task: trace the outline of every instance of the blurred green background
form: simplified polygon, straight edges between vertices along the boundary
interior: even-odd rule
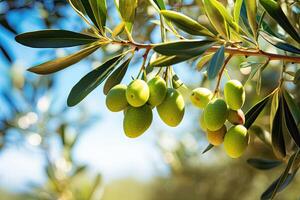
[[[270,171],[257,170],[247,164],[246,159],[256,157],[273,158],[272,149],[253,136],[246,154],[241,158],[236,160],[228,158],[221,147],[215,148],[205,154],[201,154],[208,144],[204,134],[199,128],[198,119],[201,111],[191,106],[188,98],[189,90],[181,89],[186,98],[186,112],[183,123],[178,128],[169,128],[160,121],[155,112],[152,127],[141,137],[133,140],[125,137],[122,128],[122,113],[110,113],[105,106],[105,98],[100,87],[76,108],[66,108],[67,94],[75,83],[90,69],[97,66],[116,50],[116,46],[109,46],[71,68],[52,76],[37,76],[25,71],[28,67],[56,57],[65,55],[77,49],[73,48],[54,50],[48,49],[40,50],[24,47],[14,42],[14,36],[19,33],[47,28],[80,31],[86,27],[67,3],[62,0],[5,0],[0,2],[0,119],[0,200],[28,199],[93,200],[117,200],[121,199],[136,200],[176,200],[217,199],[246,200],[259,199],[260,195],[279,175],[284,168],[284,165]],[[146,0],[140,0],[135,23],[134,39],[140,42],[161,42],[159,29],[154,22],[159,18]],[[257,79],[246,83],[247,99],[243,110],[247,111],[252,105],[275,88],[279,78],[278,62],[273,62],[263,74],[261,94],[257,94],[256,89]],[[196,61],[177,65],[173,68],[189,89],[202,85],[213,89],[215,83],[206,81],[204,73],[195,70]],[[168,0],[169,9],[179,10],[194,18],[201,14],[197,1],[187,0]],[[249,75],[249,70],[240,70],[238,65],[247,59],[243,57],[236,57],[229,64],[229,74],[245,83]],[[299,188],[300,179],[298,176],[289,187],[278,195],[277,199],[291,200],[298,199],[300,195]],[[262,131],[260,127],[265,129],[264,134],[269,135],[268,109],[259,118],[255,131]],[[119,21],[113,1],[108,0],[109,14],[109,27],[114,27]],[[138,68],[141,64],[142,55],[137,55],[124,82],[128,83],[131,75],[138,73]],[[299,101],[299,86],[289,88]],[[200,22],[207,23],[204,18],[199,17]],[[275,51],[266,45],[270,51]],[[223,2],[229,4],[233,1]],[[277,24],[273,24],[275,30]]]

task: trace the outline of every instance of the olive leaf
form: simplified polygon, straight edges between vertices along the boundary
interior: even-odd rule
[[[211,54],[207,54],[201,57],[201,58],[197,64],[197,69],[198,71],[202,70],[202,68],[210,61],[208,60],[212,60],[211,59],[214,54],[215,53],[209,53]]]
[[[273,151],[276,156],[277,157],[282,159],[283,158],[286,156],[286,150],[284,136],[283,127],[284,129],[283,119],[284,121],[283,114],[283,100],[282,95],[280,95],[278,104],[278,108],[275,114],[273,121],[273,125],[271,130],[272,134],[271,136]]]
[[[238,25],[239,23],[240,16],[241,12],[241,9],[243,1],[244,0],[236,0],[234,6],[233,17],[234,15],[234,20]]]
[[[203,154],[204,154],[209,151],[215,146],[211,144],[209,144],[202,153]]]
[[[278,108],[279,100],[279,98],[278,89],[274,94],[272,98],[270,113],[270,131],[272,128],[274,117]]]
[[[173,11],[167,10],[161,10],[160,12],[164,17],[170,21],[176,26],[180,29],[192,35],[196,35],[205,36],[214,37],[214,34],[209,31],[209,30],[199,23],[193,19],[181,13]]]
[[[97,50],[97,49],[101,47],[98,45],[92,45],[90,46],[85,48],[73,54],[69,55],[65,57],[59,58],[55,60],[49,61],[42,64],[38,65],[34,67],[29,68],[28,71],[39,74],[43,74],[44,75],[53,73],[64,69],[80,61],[84,58],[88,56]]]
[[[100,39],[89,35],[74,32],[65,30],[40,30],[42,31],[38,31],[23,33],[16,36],[15,39],[17,42],[26,46],[36,48],[54,48],[69,47],[82,45],[92,43]]]
[[[221,46],[216,53],[215,53],[210,61],[209,65],[207,69],[208,78],[210,79],[214,79],[218,74],[220,70],[224,64],[225,54],[225,46]]]
[[[227,24],[225,17],[221,12],[219,9],[219,2],[218,2],[215,0],[204,0],[203,3],[206,15],[215,29],[222,37],[227,38],[228,38],[228,32],[229,32]]]
[[[133,57],[130,57],[119,66],[108,78],[105,83],[103,90],[104,94],[107,94],[111,88],[120,83],[125,75],[132,58]]]
[[[160,10],[165,10],[166,8],[164,1],[165,0],[153,0],[157,6],[158,6]]]
[[[83,6],[86,13],[93,23],[93,24],[99,28],[97,21],[92,8],[89,0],[81,0]]]
[[[155,60],[150,63],[151,66],[156,67],[163,67],[173,65],[190,59],[195,57],[197,56],[179,56],[173,55],[175,56],[161,56],[159,57]]]
[[[261,31],[260,34],[265,40],[274,46],[282,50],[287,51],[293,53],[300,54],[300,49],[294,46],[289,44],[282,40],[269,34],[265,32]]]
[[[292,155],[289,159],[288,163],[284,171],[280,176],[280,177],[273,182],[261,196],[261,200],[265,200],[272,199],[274,198],[276,194],[284,189],[291,183],[295,176],[297,172],[297,170],[291,173],[290,174],[290,170],[293,165],[293,164],[299,153],[299,149],[297,152]]]
[[[72,89],[68,97],[67,102],[68,106],[74,106],[81,102],[85,97],[104,81],[107,77],[112,71],[117,64],[124,56],[124,54],[120,54],[110,59],[97,68],[93,70],[83,77]]]
[[[215,41],[209,40],[185,40],[181,41],[177,41],[175,42],[164,43],[157,45],[153,48],[153,50],[160,54],[167,56],[174,56],[172,55],[180,56],[184,56],[188,57],[201,55],[215,43]]]
[[[251,158],[247,160],[247,163],[253,167],[261,170],[267,170],[272,169],[282,164],[282,162],[277,160],[270,160],[258,158]]]
[[[266,105],[269,101],[273,94],[272,93],[270,94],[260,101],[247,111],[246,115],[245,116],[245,124],[244,126],[248,129],[250,128],[253,123],[254,123],[256,119],[262,111]]]
[[[130,33],[132,31],[134,19],[135,17],[135,11],[137,7],[137,0],[119,0],[118,3],[119,11],[121,15],[127,29]]]
[[[107,9],[106,0],[89,0],[89,3],[91,7],[93,14],[95,18],[97,27],[101,30],[101,31],[103,35],[105,31],[105,27],[104,29],[106,23],[107,13]],[[83,0],[85,1],[87,0]]]
[[[287,92],[289,91],[284,90],[283,92],[286,102],[288,105],[293,116],[296,121],[297,124],[300,124],[300,109],[298,105],[296,104],[295,99]]]
[[[300,148],[300,133],[294,118],[291,112],[286,100],[285,99],[284,95],[282,96],[283,100],[284,116],[284,120],[286,124],[286,126],[288,130],[296,145]]]
[[[258,26],[256,21],[257,7],[256,0],[255,1],[251,0],[244,0],[246,6],[248,22],[249,22],[251,29],[255,39],[257,38],[257,30]]]
[[[125,23],[123,22],[122,22],[118,24],[114,29],[112,33],[112,36],[115,37],[119,35],[123,32],[125,27]]]
[[[300,43],[300,37],[296,30],[294,28],[285,14],[281,8],[279,2],[277,2],[273,0],[259,0],[260,3],[271,17],[290,35],[293,39],[299,43]]]

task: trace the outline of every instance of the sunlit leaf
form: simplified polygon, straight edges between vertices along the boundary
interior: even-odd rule
[[[225,38],[228,38],[228,31],[227,23],[225,17],[221,12],[219,8],[219,2],[218,2],[215,0],[204,0],[203,3],[206,14],[210,21],[213,26],[220,35]]]
[[[69,47],[82,45],[91,43],[96,41],[100,39],[95,37],[94,37],[84,34],[74,32],[65,30],[43,30],[41,31],[37,31],[24,33],[16,36],[16,41],[26,46],[32,47],[35,48],[52,48]]]
[[[190,59],[196,57],[194,56],[178,56],[174,55],[176,56],[161,56],[157,58],[157,59],[150,63],[152,65],[150,66],[157,67],[163,67],[173,65],[178,63],[183,62]]]
[[[50,74],[64,69],[80,61],[84,58],[88,56],[92,53],[96,51],[100,46],[96,45],[92,45],[73,54],[69,55],[65,57],[59,58],[55,60],[49,61],[47,62],[28,69],[28,71],[39,74]]]
[[[74,106],[78,104],[80,102],[91,92],[104,81],[107,77],[112,71],[117,63],[122,59],[124,55],[120,54],[110,59],[97,68],[93,70],[83,77],[72,89],[68,97],[67,102],[68,106]]]
[[[202,68],[210,61],[208,60],[212,60],[211,59],[214,54],[215,53],[209,53],[211,54],[207,54],[203,56],[202,56],[197,64],[197,69],[198,71],[202,70]]]
[[[163,10],[167,9],[166,8],[164,1],[165,0],[153,0],[159,8],[159,9]]]
[[[234,10],[233,14],[234,16],[234,20],[238,25],[239,23],[240,16],[241,12],[241,9],[243,1],[244,0],[236,0],[234,6]]]
[[[246,6],[248,22],[249,22],[251,29],[255,39],[256,39],[257,29],[258,25],[257,27],[256,17],[257,11],[257,7],[256,0],[244,0]]]
[[[86,13],[93,23],[93,24],[99,28],[97,22],[95,15],[92,8],[89,0],[81,0],[81,1]]]
[[[92,11],[98,26],[97,27],[104,33],[107,15],[107,9],[106,0],[89,0],[89,2],[91,6]]]
[[[251,158],[247,160],[247,163],[255,168],[263,170],[268,170],[276,167],[282,164],[282,162],[277,160],[271,160],[256,158]]]
[[[282,50],[287,51],[293,53],[300,54],[300,49],[294,46],[289,44],[284,41],[269,34],[265,32],[261,31],[260,34],[265,40],[274,46]]]
[[[214,79],[218,74],[224,63],[225,55],[225,47],[223,46],[221,46],[213,56],[211,60],[210,61],[209,65],[207,69],[208,78],[210,79]]]
[[[103,90],[104,94],[107,94],[111,88],[120,83],[125,75],[132,58],[133,57],[130,57],[119,66],[109,77],[106,81]]]
[[[163,10],[162,9],[161,14],[170,21],[176,26],[180,29],[192,35],[196,35],[205,36],[214,37],[214,33],[213,35],[209,30],[199,23],[193,19],[181,13],[173,11],[167,10]]]
[[[251,108],[248,111],[245,116],[246,122],[245,120],[245,125],[243,125],[247,128],[250,128],[253,123],[254,123],[256,119],[262,111],[270,99],[273,94],[271,94],[267,96],[262,100],[260,101]]]
[[[125,23],[123,22],[122,22],[118,24],[114,29],[112,33],[112,36],[115,37],[119,35],[123,32],[125,27]]]
[[[290,35],[293,39],[299,43],[300,43],[300,37],[296,30],[295,30],[293,26],[289,21],[285,14],[281,8],[279,2],[277,2],[273,0],[259,0],[260,3],[271,17]]]
[[[119,0],[119,10],[123,20],[125,23],[127,29],[130,33],[132,30],[133,24],[135,16],[135,11],[137,7],[137,0]]]

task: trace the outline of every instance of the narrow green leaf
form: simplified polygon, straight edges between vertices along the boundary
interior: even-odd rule
[[[35,48],[54,48],[69,47],[82,45],[91,43],[96,41],[100,39],[99,38],[93,37],[88,35],[70,31],[64,30],[41,30],[43,31],[38,31],[23,33],[19,35],[16,36],[15,39],[18,43],[23,44],[23,45]]]
[[[294,46],[289,44],[282,40],[269,34],[265,32],[261,31],[260,34],[265,40],[274,46],[282,50],[287,51],[293,53],[300,54],[300,49]]]
[[[259,169],[264,170],[268,170],[276,167],[282,164],[282,162],[277,160],[271,160],[256,158],[251,158],[247,160],[247,163],[253,167]]]
[[[204,0],[203,3],[206,15],[215,29],[222,37],[227,38],[228,38],[228,32],[227,23],[225,18],[219,9],[219,2],[218,2],[215,0]]]
[[[185,41],[179,41],[167,43],[163,43],[155,46],[153,50],[160,54],[168,56],[175,56],[173,55],[182,56],[195,56],[203,54],[206,50],[210,48],[216,42],[209,40],[187,40]]]
[[[214,54],[215,53],[211,53],[206,55],[205,55],[201,57],[201,58],[197,64],[197,69],[198,71],[202,70],[205,65],[210,61],[208,60],[212,60],[211,59]]]
[[[130,57],[119,66],[108,78],[105,83],[103,90],[104,94],[107,94],[111,88],[120,83],[122,83],[121,82],[127,71],[129,65],[131,61],[132,57]]]
[[[93,70],[83,77],[72,89],[68,97],[68,98],[67,102],[68,106],[74,106],[78,104],[80,102],[91,92],[105,80],[107,76],[111,73],[115,66],[124,56],[124,54],[120,54],[110,59],[97,68]]]
[[[256,37],[257,31],[258,26],[256,21],[257,7],[256,0],[244,0],[245,2],[247,13],[247,17],[253,34],[255,39],[258,37]]]
[[[299,153],[299,151],[298,151],[292,155],[289,159],[288,163],[284,171],[280,176],[280,177],[273,182],[261,196],[261,199],[264,200],[273,199],[277,193],[283,190],[284,189],[291,183],[295,176],[297,172],[297,170],[291,173],[289,173],[290,170],[293,165],[294,162]]]
[[[273,151],[276,156],[277,157],[282,159],[283,158],[286,156],[286,150],[284,138],[283,133],[283,119],[284,121],[283,114],[283,100],[281,96],[279,98],[278,108],[275,114],[273,122],[272,131],[271,129],[272,134],[271,136]]]
[[[165,10],[166,8],[164,1],[165,0],[154,0],[154,1],[159,8],[161,10]]]
[[[207,71],[208,77],[210,79],[214,79],[218,74],[224,63],[225,53],[225,47],[223,46],[221,46],[216,53],[215,53],[210,61]]]
[[[242,6],[243,0],[236,0],[234,6],[234,11],[233,13],[234,17],[234,21],[238,24],[239,24],[239,20],[241,12],[241,8]]]
[[[195,57],[197,56],[178,56],[174,55],[176,56],[161,56],[157,58],[157,59],[150,63],[151,66],[156,67],[163,67],[173,65],[190,59]]]
[[[112,36],[115,37],[119,35],[123,32],[125,27],[125,23],[123,22],[122,22],[118,24],[114,29],[112,33]]]
[[[202,153],[203,154],[204,154],[209,151],[215,146],[211,144],[209,144]]]
[[[93,23],[93,24],[99,28],[98,23],[97,25],[97,21],[92,8],[89,0],[81,0],[81,1],[86,13]]]
[[[107,13],[107,9],[106,0],[89,0],[89,2],[91,6],[92,11],[98,26],[96,27],[99,27],[102,33],[106,32],[105,31],[105,27],[104,29],[106,23]]]
[[[78,62],[84,58],[88,56],[97,50],[100,46],[98,45],[92,45],[73,54],[69,55],[65,57],[59,58],[55,60],[49,61],[42,64],[38,65],[34,67],[29,68],[28,71],[39,74],[43,74],[44,75],[53,73],[64,69]]]
[[[181,13],[173,11],[167,10],[162,10],[160,13],[167,19],[180,29],[192,35],[197,35],[204,36],[215,37],[213,33],[212,33],[206,28],[202,25],[193,19]]]
[[[279,2],[277,2],[273,0],[259,0],[261,5],[262,5],[269,15],[286,31],[293,39],[299,43],[300,43],[300,37],[299,35],[292,25],[287,17],[284,13],[280,6]]]
[[[289,107],[291,112],[292,112],[293,116],[296,121],[296,122],[299,126],[300,122],[300,109],[298,105],[296,104],[295,99],[287,92],[289,91],[284,90],[284,96],[287,103]]]
[[[286,100],[285,99],[283,95],[283,104],[285,120],[286,126],[288,130],[296,145],[300,148],[300,133],[294,118],[291,112]]]
[[[278,109],[279,99],[278,91],[276,91],[273,96],[272,99],[270,113],[270,131],[272,127],[273,126],[273,122],[277,109]]]
[[[246,121],[244,126],[248,129],[250,128],[253,123],[254,123],[256,119],[262,111],[272,96],[273,95],[271,92],[271,94],[267,96],[262,100],[260,101],[247,111],[246,115],[245,116]]]
[[[130,33],[132,30],[133,24],[135,16],[135,11],[137,7],[137,0],[119,0],[119,10],[123,20],[125,23],[127,29]]]

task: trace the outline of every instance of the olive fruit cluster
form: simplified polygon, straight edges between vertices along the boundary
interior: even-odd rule
[[[118,112],[123,110],[124,112],[123,128],[126,135],[131,138],[137,137],[144,133],[150,126],[153,118],[152,110],[155,106],[159,115],[163,122],[172,127],[179,125],[183,118],[185,109],[184,99],[178,91],[172,88],[168,88],[164,79],[158,76],[156,76],[147,83],[143,80],[138,79],[134,80],[127,86],[123,84],[119,84],[113,87],[108,93],[106,97],[106,105],[109,110],[113,112]]]
[[[243,85],[239,81],[235,80],[230,80],[225,84],[224,91],[224,95],[225,99],[219,98],[213,98],[213,93],[209,89],[205,88],[197,88],[192,91],[190,98],[193,105],[199,108],[204,109],[202,114],[199,119],[200,127],[206,132],[208,141],[213,145],[217,146],[224,143],[224,147],[226,152],[230,157],[235,158],[240,157],[245,150],[248,144],[249,138],[247,129],[243,125],[245,122],[245,116],[241,108],[245,101],[245,93]],[[225,123],[227,120],[233,125],[228,131]]]

